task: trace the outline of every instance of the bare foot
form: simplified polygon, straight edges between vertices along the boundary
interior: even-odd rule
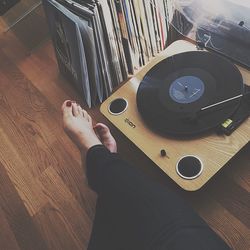
[[[102,144],[106,146],[111,152],[116,152],[116,143],[109,130],[107,126],[101,123],[100,123],[95,126],[95,131],[93,128],[92,120],[88,113],[78,105],[74,102],[69,100],[64,102],[62,106],[63,118],[63,125],[65,131],[72,140],[78,147],[83,154],[87,154],[86,153],[88,149],[95,145]]]
[[[86,153],[88,149],[95,145],[102,144],[98,137],[96,135],[94,130],[93,129],[92,120],[88,113],[84,110],[78,105],[74,102],[70,101],[65,101],[62,106],[63,118],[63,123],[64,129],[67,134],[83,153]]]
[[[110,132],[109,128],[104,124],[102,123],[97,123],[94,127],[94,129],[97,135],[101,141],[110,151],[110,152],[115,153],[117,152],[117,145],[115,140]]]

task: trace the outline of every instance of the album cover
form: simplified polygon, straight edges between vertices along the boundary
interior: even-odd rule
[[[94,20],[94,27],[96,38],[96,44],[98,48],[98,53],[100,61],[101,66],[101,70],[103,78],[103,82],[106,92],[106,97],[110,95],[112,93],[113,87],[111,72],[111,63],[109,60],[107,51],[106,42],[103,29],[102,28],[101,22],[98,10],[96,6],[93,8]]]
[[[102,27],[104,32],[105,41],[108,41],[106,45],[107,47],[108,56],[111,63],[111,67],[112,85],[113,87],[119,85],[117,84],[123,81],[122,64],[121,54],[119,41],[118,40],[116,32],[116,28],[114,25],[112,16],[113,16],[112,10],[109,5],[108,1],[103,0],[105,1],[100,2],[98,5]]]
[[[152,56],[155,56],[157,53],[157,44],[156,40],[155,33],[153,25],[153,18],[151,9],[151,5],[150,1],[144,0],[143,1],[143,2],[145,10],[145,15],[148,29],[149,33],[150,43],[151,44]]]
[[[87,58],[86,62],[88,69],[89,78],[90,86],[90,91],[92,103],[94,103],[97,98],[97,94],[98,92],[99,101],[102,102],[103,98],[103,90],[100,78],[100,66],[97,60],[96,50],[95,43],[93,28],[90,20],[79,17],[80,21],[81,21],[79,27],[81,33],[81,37],[84,45],[86,57]]]
[[[164,1],[157,1],[159,14],[159,17],[161,21],[161,25],[162,41],[162,49],[166,48],[165,47],[165,44],[167,40],[167,27],[166,16],[164,2],[166,1],[162,0]]]
[[[134,70],[138,70],[140,67],[140,56],[139,49],[138,45],[135,31],[133,23],[131,9],[129,4],[129,0],[123,0],[123,5],[125,16],[127,27],[128,29],[128,33],[130,41],[132,52],[133,50],[132,56],[134,68]]]
[[[80,20],[84,22],[84,20],[88,22],[89,30],[93,30],[94,42],[91,49],[95,49],[96,53],[92,56],[96,55],[95,60],[97,64],[95,67],[95,73],[99,72],[97,77],[95,75],[96,81],[93,80],[90,84],[90,92],[92,105],[96,105],[97,103],[102,102],[103,99],[107,97],[108,93],[111,93],[107,90],[106,83],[109,84],[111,83],[105,80],[105,75],[109,74],[109,70],[103,70],[106,65],[104,65],[101,56],[101,54],[97,52],[102,45],[99,37],[100,35],[96,27],[97,25],[95,11],[96,7],[94,3],[90,1],[87,1],[83,4],[79,4],[79,0],[77,2],[68,0],[58,0],[69,10],[77,16]],[[84,38],[83,37],[83,44],[87,45],[85,46],[86,53],[90,53],[88,45],[84,40],[89,38],[83,34]],[[88,66],[92,60],[88,56],[87,61]],[[90,66],[91,68],[94,66]],[[78,26],[81,27],[81,25]],[[93,42],[93,36],[92,38]],[[92,74],[91,73],[90,78]]]
[[[137,0],[131,0],[131,5],[133,16],[134,23],[136,31],[137,39],[139,44],[141,59],[141,65],[145,65],[146,61],[147,61],[146,56],[146,49],[144,37],[142,33],[142,30],[140,20],[140,16],[139,7],[137,4]]]
[[[113,24],[115,28],[115,32],[118,40],[120,55],[121,53],[121,66],[124,78],[127,79],[128,75],[128,67],[126,61],[125,53],[122,40],[122,34],[119,23],[118,14],[116,7],[115,1],[109,0],[111,11],[112,16]]]
[[[54,0],[45,0],[43,1],[48,20],[52,38],[58,63],[60,70],[65,76],[71,82],[75,85],[80,92],[84,95],[84,99],[89,107],[91,106],[91,100],[90,91],[89,78],[84,48],[82,41],[79,25],[80,19]]]
[[[118,20],[119,28],[121,32],[122,43],[125,57],[128,71],[128,73],[133,74],[134,72],[133,62],[132,55],[133,52],[132,51],[130,42],[129,38],[128,29],[126,23],[124,10],[123,9],[122,0],[119,0],[115,1],[115,4],[117,15]]]
[[[139,2],[138,0],[138,5],[140,16],[140,20],[142,28],[142,30],[144,38],[146,49],[147,60],[149,61],[152,56],[152,48],[150,39],[148,26],[146,18],[146,13],[143,2],[144,1],[140,0]]]

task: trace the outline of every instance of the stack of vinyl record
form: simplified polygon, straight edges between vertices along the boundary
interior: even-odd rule
[[[90,107],[95,105],[106,99],[112,93],[112,89],[128,78],[128,75],[133,73],[148,62],[149,60],[164,48],[167,37],[170,4],[171,0],[84,0],[43,0],[43,2],[49,25],[60,71],[65,77],[77,87],[86,103]]]

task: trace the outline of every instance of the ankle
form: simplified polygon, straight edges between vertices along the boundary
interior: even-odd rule
[[[85,159],[86,161],[86,156],[89,150],[94,147],[96,146],[100,146],[103,145],[101,142],[96,144],[83,145],[79,147],[78,146],[82,159]]]
[[[96,145],[102,145],[101,141],[96,137],[97,138],[93,138],[90,140],[86,140],[88,141],[84,140],[86,139],[80,140],[79,149],[82,153],[82,151],[87,151],[92,147]]]

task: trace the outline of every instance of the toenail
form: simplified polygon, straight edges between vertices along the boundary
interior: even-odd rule
[[[71,105],[71,101],[67,101],[66,104],[67,107],[70,107]]]

